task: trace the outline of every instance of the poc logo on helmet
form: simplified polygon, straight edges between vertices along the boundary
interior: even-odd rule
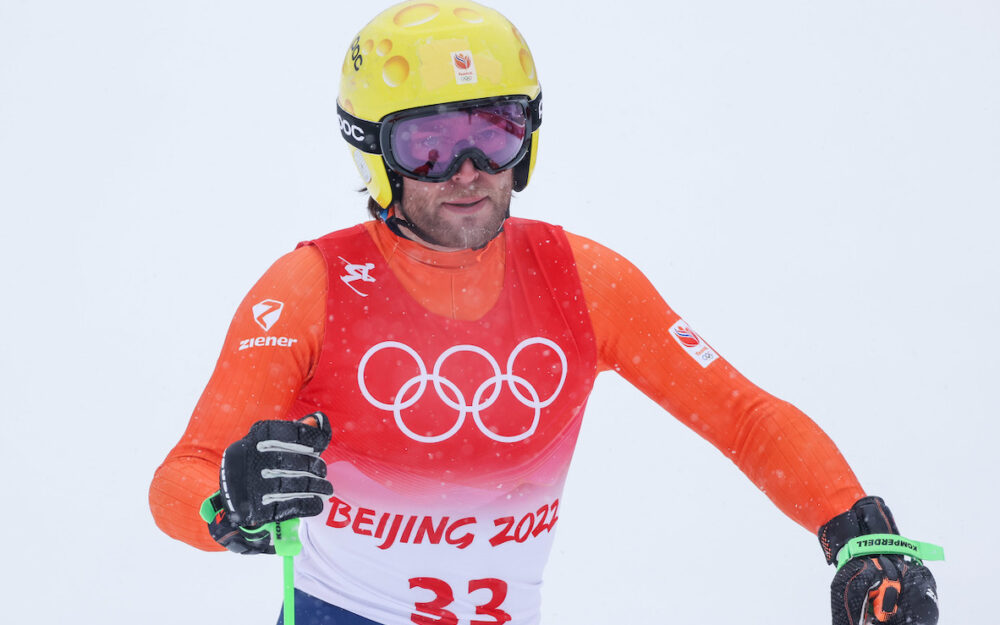
[[[338,114],[337,117],[342,134],[348,138],[352,138],[357,141],[365,141],[365,133],[360,127],[344,119]]]
[[[359,34],[352,43],[350,49],[353,67],[355,71],[359,71],[363,63],[363,59],[360,44],[360,36]]]

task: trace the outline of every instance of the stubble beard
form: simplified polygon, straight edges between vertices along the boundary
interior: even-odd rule
[[[456,213],[418,193],[404,193],[402,203],[397,209],[403,218],[415,227],[413,233],[425,242],[440,247],[452,249],[478,249],[486,246],[500,231],[508,215],[511,196],[511,185],[506,185],[493,189],[488,189],[472,184],[465,189],[463,194],[472,197],[483,194],[488,198],[488,207],[470,215],[463,215]]]

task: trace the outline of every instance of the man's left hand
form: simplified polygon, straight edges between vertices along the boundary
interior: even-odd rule
[[[923,545],[901,538],[891,511],[880,497],[868,496],[857,501],[851,509],[833,518],[819,529],[818,536],[828,564],[841,563],[831,585],[832,625],[867,625],[871,623],[894,625],[936,625],[938,621],[937,589],[934,577],[921,561],[899,551],[893,554],[877,553],[886,545],[893,547],[895,542],[903,542],[924,558],[943,559],[941,548],[928,544]],[[863,549],[847,548],[848,543],[857,537],[873,537]],[[926,555],[917,548],[928,548]],[[939,553],[931,552],[931,546]]]
[[[861,625],[867,623],[894,625],[935,625],[938,621],[937,591],[935,580],[927,567],[898,555],[873,555],[851,559],[837,572],[831,585],[833,625]]]

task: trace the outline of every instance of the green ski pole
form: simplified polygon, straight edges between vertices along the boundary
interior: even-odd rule
[[[301,552],[302,546],[298,536],[298,530],[301,519],[293,518],[285,521],[268,523],[261,527],[272,535],[272,542],[275,548],[275,553],[283,558],[284,625],[295,625],[294,592],[294,557]]]
[[[300,519],[294,518],[280,522],[271,522],[252,530],[243,528],[245,532],[256,533],[270,533],[276,554],[283,557],[283,594],[284,598],[283,607],[284,625],[295,625],[294,592],[294,557],[301,552],[302,546],[298,536],[298,531]],[[211,523],[222,510],[216,508],[212,500],[218,497],[218,492],[205,500],[202,504],[199,512],[202,519],[207,523]]]

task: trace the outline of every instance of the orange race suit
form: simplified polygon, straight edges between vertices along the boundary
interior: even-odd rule
[[[832,441],[803,412],[752,385],[672,311],[641,272],[618,254],[596,243],[545,223],[511,218],[500,235],[479,251],[437,252],[395,235],[379,220],[313,240],[278,260],[250,291],[236,313],[216,367],[183,436],[157,471],[149,492],[154,519],[167,534],[205,550],[219,549],[197,512],[202,501],[218,489],[221,453],[260,419],[297,418],[319,408],[330,416],[334,437],[324,456],[335,491],[321,515],[305,520],[295,586],[304,592],[386,625],[456,618],[463,622],[538,622],[541,575],[558,517],[559,498],[591,384],[596,373],[612,369],[723,452],[788,516],[812,533],[866,494]]]

